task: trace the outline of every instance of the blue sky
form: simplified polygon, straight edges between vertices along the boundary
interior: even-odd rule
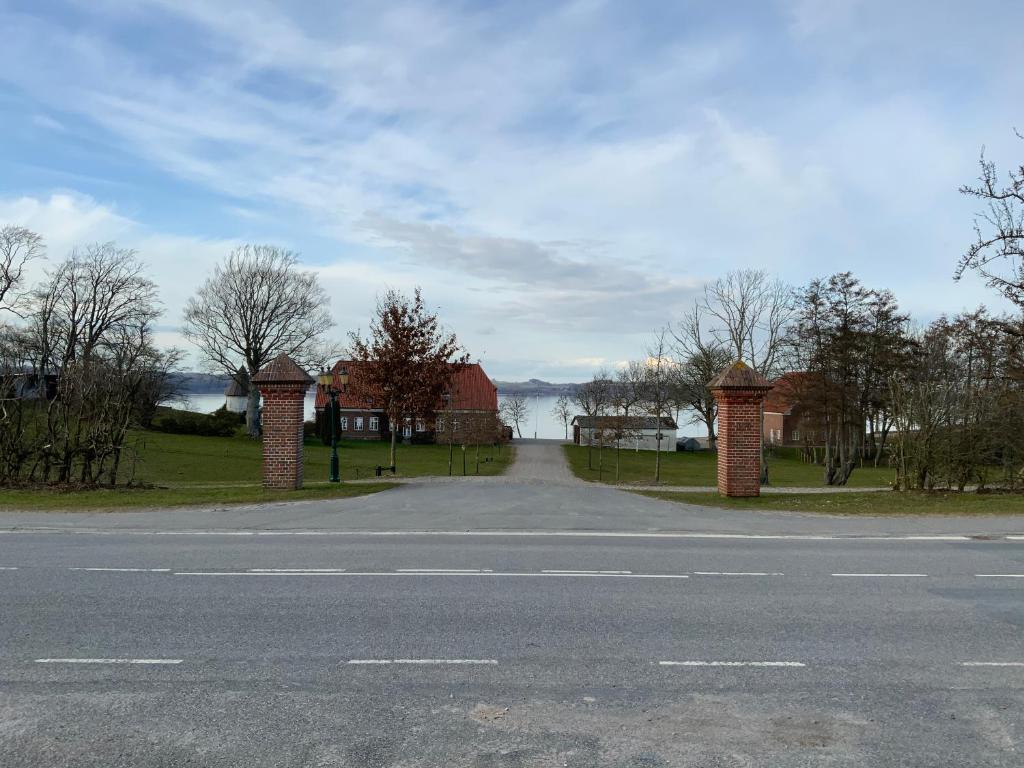
[[[0,221],[27,225],[46,235],[52,260],[78,243],[114,239],[138,249],[159,281],[166,306],[161,338],[176,344],[182,304],[217,261],[239,242],[268,241],[296,249],[329,290],[339,338],[366,323],[378,292],[417,285],[495,378],[582,379],[596,367],[640,356],[652,330],[681,316],[704,282],[732,268],[764,267],[795,283],[849,268],[872,287],[889,287],[920,320],[994,299],[976,280],[953,284],[952,269],[971,237],[976,204],[957,195],[956,187],[975,178],[980,147],[1004,167],[1021,161],[1024,147],[1012,128],[1024,128],[1024,74],[1019,53],[1024,4],[1017,2],[875,2],[852,0],[762,0],[747,2],[295,2],[168,0],[0,1],[5,46],[0,74]]]

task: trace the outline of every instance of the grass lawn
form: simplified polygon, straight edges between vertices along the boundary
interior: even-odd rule
[[[145,431],[141,436],[139,461],[136,467],[136,479],[143,482],[164,484],[201,483],[259,482],[261,478],[261,443],[242,437],[202,437]],[[373,478],[376,465],[387,466],[389,444],[383,441],[339,441],[338,449],[342,480]],[[448,474],[448,447],[443,445],[399,445],[397,449],[397,475],[405,477]],[[305,448],[305,479],[310,482],[328,479],[330,448],[318,441],[307,441]],[[492,454],[491,447],[481,447],[479,475],[501,475],[510,463],[513,455],[509,447],[503,446],[500,452],[493,450],[493,460],[486,461]],[[475,449],[469,446],[465,452],[467,474],[476,474]],[[462,475],[462,450],[455,446],[453,474]]]
[[[716,472],[717,453],[705,451],[701,452],[662,452],[661,484],[684,486],[715,486],[717,481]],[[769,458],[769,476],[771,484],[778,487],[813,487],[822,485],[822,467],[794,458]],[[655,456],[654,451],[633,451],[622,449],[620,453],[620,482],[624,484],[654,484]],[[587,447],[570,445],[564,447],[572,471],[579,478],[590,481],[602,481],[598,469],[598,448],[593,448],[592,469],[588,469]],[[864,467],[855,469],[848,484],[853,487],[887,487],[894,478],[894,470],[887,468]],[[603,483],[615,483],[615,449],[605,447]]]
[[[344,498],[374,493],[394,487],[394,483],[381,482],[361,484],[335,484],[321,483],[310,485],[296,491],[267,491],[257,484],[217,487],[205,486],[191,487],[187,486],[76,491],[63,492],[50,490],[0,490],[0,511],[35,511],[52,510],[71,511],[132,509],[158,507],[294,501],[308,499]]]
[[[133,481],[155,487],[150,488],[76,491],[28,490],[0,490],[0,510],[85,509],[172,506],[178,505],[258,502],[353,496],[376,492],[390,487],[387,472],[379,483],[340,486],[328,483],[330,449],[318,440],[307,442],[305,449],[305,488],[298,491],[265,491],[261,486],[261,444],[245,437],[207,437],[147,431],[139,433],[138,459]],[[388,444],[377,441],[343,441],[338,444],[342,480],[374,478],[374,467],[388,464]],[[441,445],[399,445],[397,451],[398,476],[405,477],[448,474],[448,447]],[[503,473],[514,457],[513,449],[505,445],[500,451],[485,446],[480,449],[479,475],[494,475]],[[466,475],[476,474],[476,450],[470,446],[465,452]],[[463,452],[456,446],[453,457],[453,474],[463,474]]]
[[[991,514],[1024,514],[1024,494],[986,494],[947,492],[906,492],[886,491],[825,494],[773,494],[750,498],[725,498],[716,493],[647,491],[638,491],[643,495],[675,502],[744,510],[778,510],[835,514],[840,515],[968,515]]]

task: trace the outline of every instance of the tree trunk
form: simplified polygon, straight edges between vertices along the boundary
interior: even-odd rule
[[[708,443],[708,450],[712,451],[716,450],[716,437],[714,429],[714,421],[710,419],[706,420]]]
[[[392,424],[390,446],[389,459],[391,468],[396,468],[397,425],[397,421]]]
[[[259,438],[261,431],[259,417],[260,394],[258,388],[251,385],[247,398],[246,411],[246,427],[248,435],[252,438]]]
[[[660,462],[661,444],[661,440],[657,438],[657,434],[660,434],[660,416],[659,421],[658,432],[656,432],[656,460],[655,483],[660,482]]]
[[[475,448],[475,462],[476,466],[475,470],[475,474],[479,475],[480,461],[480,446],[478,442]]]

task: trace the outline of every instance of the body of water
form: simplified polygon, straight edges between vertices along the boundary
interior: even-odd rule
[[[521,424],[522,437],[529,438],[561,439],[565,437],[565,429],[563,424],[552,412],[557,400],[557,396],[538,396],[528,398],[529,411],[527,419]],[[209,414],[224,405],[224,396],[220,394],[193,394],[182,400],[171,403],[172,407]],[[305,399],[305,418],[310,421],[314,416],[314,393],[310,392]],[[499,402],[504,398],[499,395]]]

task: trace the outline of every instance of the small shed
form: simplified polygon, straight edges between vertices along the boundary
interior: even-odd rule
[[[225,398],[225,410],[234,413],[245,413],[251,385],[249,375],[244,367],[240,367],[231,378],[224,392]]]

